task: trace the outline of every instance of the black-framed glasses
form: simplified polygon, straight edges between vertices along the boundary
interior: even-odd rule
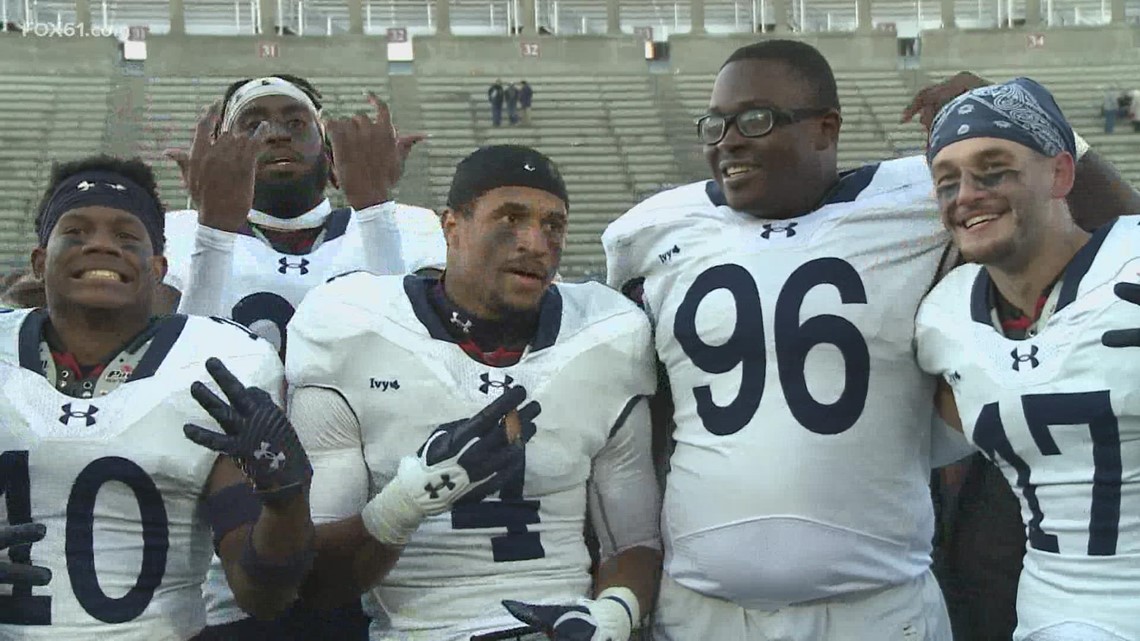
[[[725,114],[709,113],[699,118],[696,122],[698,139],[702,144],[711,145],[719,143],[727,133],[729,126],[734,123],[742,136],[753,138],[763,137],[771,132],[776,126],[791,124],[808,118],[821,116],[831,112],[832,108],[807,108],[786,110],[770,107],[756,107],[734,114]]]

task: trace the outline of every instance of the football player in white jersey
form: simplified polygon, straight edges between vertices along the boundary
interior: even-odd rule
[[[271,345],[229,321],[183,316],[151,317],[153,298],[165,271],[162,207],[150,169],[140,161],[95,157],[56,167],[35,222],[40,244],[32,252],[32,269],[44,284],[48,307],[0,313],[0,477],[5,500],[0,504],[0,521],[13,526],[36,521],[47,530],[41,542],[10,554],[13,561],[43,565],[56,579],[46,587],[15,586],[0,593],[0,639],[184,641],[206,625],[202,586],[214,546],[223,559],[228,580],[243,607],[260,616],[272,616],[292,602],[312,554],[312,526],[304,487],[311,470],[300,444],[270,395],[281,396],[284,372]],[[217,413],[217,397],[200,381],[209,371],[239,412]],[[207,355],[221,356],[236,375],[266,391],[244,390],[225,366],[207,364]],[[207,429],[216,415],[229,436]],[[224,457],[195,443],[227,449]]]
[[[357,269],[400,274],[425,268],[441,268],[445,249],[438,219],[430,210],[395,203],[388,195],[401,174],[403,160],[418,137],[397,138],[387,107],[374,94],[368,96],[376,111],[375,119],[364,115],[322,122],[320,93],[304,79],[286,75],[236,81],[227,91],[222,104],[213,106],[199,122],[189,155],[177,157],[199,211],[173,212],[168,223],[170,268],[165,283],[182,292],[179,312],[231,318],[276,344],[285,354],[285,327],[308,290],[335,275]],[[286,634],[304,641],[316,637],[343,638],[351,632],[363,639],[367,623],[359,607],[317,618],[293,612],[283,627],[247,619],[225,590],[221,569],[216,560],[207,589],[210,628],[203,640],[257,635],[283,641]],[[351,207],[333,210],[325,194],[332,167],[334,185],[342,188]]]
[[[922,374],[911,351],[914,312],[936,273],[949,239],[937,220],[928,170],[922,157],[897,159],[839,174],[836,156],[841,120],[835,81],[827,61],[810,45],[788,40],[769,40],[737,50],[718,73],[707,114],[697,125],[715,179],[656,194],[614,222],[603,235],[610,284],[640,300],[655,325],[657,353],[671,385],[675,430],[662,517],[666,569],[656,611],[655,632],[659,639],[864,639],[881,638],[950,639],[950,631],[939,587],[929,571],[933,518],[928,483],[932,464],[945,464],[968,452],[944,425],[932,429],[934,380]]]
[[[1112,349],[1113,331],[1140,324],[1140,308],[1113,295],[1116,284],[1137,282],[1140,217],[1126,216],[1090,234],[1074,224],[1064,199],[1074,183],[1076,147],[1071,129],[1049,92],[1032,80],[1022,79],[971,91],[948,104],[934,121],[928,150],[942,220],[968,264],[952,271],[922,303],[915,323],[918,360],[924,370],[939,377],[939,409],[947,422],[964,430],[972,443],[997,465],[1020,496],[1029,540],[1018,588],[1016,641],[1135,641],[1140,638],[1140,525],[1131,516],[1140,511],[1140,407],[1133,389],[1135,360]]]
[[[221,103],[213,105],[199,121],[189,154],[171,153],[182,169],[187,188],[199,209],[171,212],[168,224],[170,269],[165,282],[177,295],[179,312],[233,318],[284,349],[284,330],[296,306],[310,288],[345,270],[366,269],[380,273],[405,273],[427,268],[442,268],[445,250],[437,216],[430,210],[392,202],[390,193],[402,172],[404,159],[420,136],[397,137],[386,105],[373,94],[367,94],[377,114],[322,121],[321,94],[303,78],[282,74],[234,82]],[[333,210],[324,193],[330,182],[343,190],[350,207]]]
[[[623,297],[600,284],[552,285],[566,237],[568,198],[555,164],[532,148],[503,145],[479,149],[458,165],[443,218],[449,256],[442,280],[354,273],[337,278],[309,293],[290,325],[287,376],[293,389],[289,413],[314,461],[315,519],[338,521],[318,527],[317,560],[302,595],[334,604],[369,592],[368,609],[389,618],[391,627],[374,626],[371,639],[452,641],[509,638],[597,639],[626,641],[650,607],[660,560],[658,534],[659,498],[649,451],[650,431],[647,397],[656,387],[649,323],[641,312]],[[499,466],[471,453],[445,460],[490,442],[510,443],[499,429],[471,446],[469,415],[483,432],[525,397],[528,403],[505,420],[518,440]],[[602,560],[593,586],[583,530],[588,512],[601,544]],[[496,481],[469,494],[469,479]]]

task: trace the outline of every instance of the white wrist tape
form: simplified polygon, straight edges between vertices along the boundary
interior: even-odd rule
[[[597,595],[595,601],[599,601],[607,598],[616,599],[626,606],[629,614],[632,628],[638,627],[641,617],[638,598],[634,592],[628,588],[620,586],[616,586],[607,588]]]
[[[409,491],[407,487],[408,476],[398,474],[360,511],[365,529],[378,541],[386,545],[401,546],[406,545],[412,533],[419,527],[425,516],[421,507],[414,499],[414,492]],[[404,468],[408,461],[416,465],[415,457],[405,457],[400,466]]]

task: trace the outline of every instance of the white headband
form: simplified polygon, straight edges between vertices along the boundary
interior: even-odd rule
[[[312,100],[305,92],[291,82],[274,76],[254,79],[241,86],[231,97],[225,106],[221,132],[228,132],[244,108],[252,101],[264,96],[279,95],[290,97],[308,108],[318,120],[318,127],[321,113]]]

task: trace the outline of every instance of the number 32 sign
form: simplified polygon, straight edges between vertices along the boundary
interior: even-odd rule
[[[524,57],[539,57],[540,53],[538,42],[520,42],[521,55]]]

